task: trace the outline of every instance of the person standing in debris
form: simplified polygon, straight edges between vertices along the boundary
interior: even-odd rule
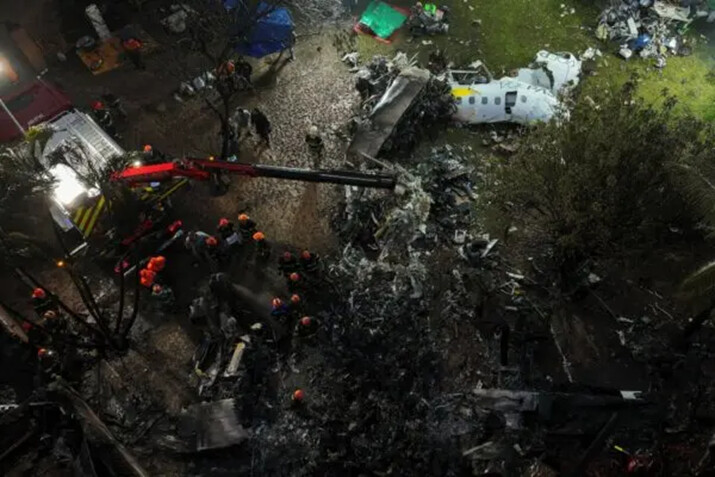
[[[151,291],[151,296],[157,305],[159,309],[163,311],[167,311],[171,309],[174,305],[175,301],[173,290],[169,287],[165,285],[153,284]]]
[[[305,138],[307,144],[310,152],[313,157],[313,167],[318,168],[323,157],[325,149],[323,140],[316,125],[311,125],[309,128]]]
[[[256,246],[256,252],[258,257],[265,260],[269,257],[270,253],[270,249],[265,238],[265,236],[262,231],[258,231],[253,234],[252,238]]]
[[[270,142],[271,124],[266,115],[257,108],[254,108],[251,115],[251,120],[258,136],[260,139],[259,146],[265,146],[265,148],[270,148]]]
[[[306,287],[306,283],[304,278],[297,272],[292,272],[287,278],[287,285],[289,290],[293,293],[300,291],[304,291]]]
[[[297,270],[298,263],[296,258],[290,251],[285,251],[278,259],[278,267],[280,272],[286,277]]]
[[[121,119],[127,119],[127,114],[123,106],[119,97],[111,93],[107,93],[102,95],[102,99],[108,107],[112,114]]]
[[[307,250],[303,250],[300,256],[299,262],[300,268],[304,273],[315,276],[319,271],[319,259],[318,255],[311,252]]]
[[[303,301],[301,296],[297,294],[292,294],[290,298],[289,309],[292,315],[297,318],[302,314],[303,306]]]
[[[188,235],[185,241],[185,247],[191,250],[197,262],[206,262],[211,263],[213,259],[211,254],[210,245],[213,241],[208,239],[216,240],[215,238],[204,232],[200,231],[191,231]]]
[[[43,288],[38,287],[33,290],[31,297],[31,303],[35,312],[39,316],[37,317],[42,317],[47,311],[51,310],[56,312],[58,311],[58,307]]]
[[[95,101],[91,104],[92,114],[99,126],[111,136],[116,139],[120,138],[117,132],[111,112],[109,111],[101,101]]]
[[[122,41],[122,47],[124,48],[126,55],[138,70],[145,70],[146,68],[142,58],[141,47],[142,49],[143,45],[137,38],[133,37],[128,37]]]
[[[280,321],[285,321],[289,314],[290,310],[283,302],[279,297],[273,298],[271,303],[272,307],[271,315],[275,318],[282,320]]]
[[[242,213],[238,216],[239,230],[242,239],[242,243],[248,243],[252,236],[256,231],[256,224],[247,214]]]
[[[235,125],[236,131],[236,142],[240,145],[243,140],[247,138],[252,136],[251,129],[251,112],[244,108],[238,108],[234,114],[233,121]]]

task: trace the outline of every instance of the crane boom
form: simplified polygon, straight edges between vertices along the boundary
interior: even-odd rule
[[[316,170],[279,166],[239,163],[207,159],[187,158],[168,162],[128,168],[114,174],[113,179],[131,186],[151,182],[160,182],[178,178],[188,178],[198,180],[210,180],[211,174],[221,172],[252,177],[266,177],[309,182],[328,183],[375,188],[394,189],[396,182],[395,176],[387,174],[372,174],[343,170],[320,169]]]

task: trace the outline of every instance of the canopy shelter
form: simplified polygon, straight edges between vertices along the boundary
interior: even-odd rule
[[[397,31],[405,22],[409,15],[409,11],[388,4],[378,0],[373,0],[368,6],[354,28],[356,32],[372,36],[377,40],[386,43],[390,43]]]
[[[235,45],[236,51],[242,55],[257,58],[282,51],[292,46],[294,26],[292,18],[288,9],[283,7],[276,7],[262,1],[258,6],[255,13],[256,20],[245,41]],[[224,5],[227,9],[242,8],[243,0],[225,0]]]

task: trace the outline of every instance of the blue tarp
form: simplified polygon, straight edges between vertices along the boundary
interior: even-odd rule
[[[293,21],[289,11],[285,8],[277,8],[262,2],[257,9],[258,20],[248,36],[248,42],[236,45],[236,51],[243,55],[258,58],[287,49],[293,44]],[[224,5],[227,9],[236,8],[242,0],[225,0]]]

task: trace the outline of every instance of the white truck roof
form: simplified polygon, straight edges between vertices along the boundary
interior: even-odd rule
[[[99,168],[103,167],[110,158],[123,155],[124,151],[88,114],[75,110],[71,110],[62,114],[49,123],[53,130],[53,134],[46,143],[43,153],[43,158],[46,158],[62,144],[68,141],[74,141],[82,147],[82,152]],[[54,199],[64,206],[68,205],[85,192],[91,196],[98,194],[98,189],[89,188],[82,183],[73,169],[63,164],[59,164],[49,168],[50,172],[56,179],[57,183],[54,193]]]

